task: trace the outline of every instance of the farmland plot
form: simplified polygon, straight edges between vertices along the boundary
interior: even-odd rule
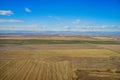
[[[3,46],[0,50],[0,80],[81,80],[79,79],[85,80],[89,80],[91,77],[91,80],[99,80],[97,79],[104,80],[118,80],[120,79],[119,75],[120,75],[119,71],[120,71],[119,65],[120,63],[120,54],[111,50],[99,47],[95,48],[89,48],[89,46],[86,47],[88,48],[80,48],[81,47],[83,46],[78,45],[77,44],[77,48],[79,46],[80,47],[78,48],[77,49],[75,44],[73,48],[68,49],[70,48],[67,46],[63,45],[55,45],[55,47],[57,46],[60,48],[48,48],[52,46],[48,45],[43,45],[41,46],[45,48],[39,48],[39,46],[38,45],[33,47],[33,45],[31,49],[27,48],[28,46],[31,47],[30,45],[25,45],[27,46],[26,49],[24,45],[20,45],[17,47],[13,45],[12,44],[12,48],[10,45],[5,45],[6,47]],[[92,47],[95,47],[97,45],[92,45]],[[111,75],[113,79],[109,79],[111,78]],[[73,45],[70,46],[71,48]],[[64,47],[68,47],[66,48]]]
[[[72,80],[72,71],[71,73],[72,69],[71,64],[67,61],[59,62],[55,63],[57,62],[47,62],[36,60],[11,60],[7,62],[6,61],[5,65],[1,65],[0,68],[0,80]],[[0,62],[2,62],[1,60]]]

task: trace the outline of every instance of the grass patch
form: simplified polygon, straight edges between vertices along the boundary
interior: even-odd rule
[[[99,44],[120,44],[120,41],[96,41],[82,40],[44,40],[30,39],[25,40],[21,39],[22,40],[18,39],[20,40],[8,39],[1,39],[0,42],[0,44],[82,44],[86,43]]]

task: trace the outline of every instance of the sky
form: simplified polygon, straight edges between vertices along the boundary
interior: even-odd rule
[[[79,32],[86,31],[95,31],[112,32],[116,32],[116,31],[120,32],[120,0],[0,0],[0,31],[81,31]]]

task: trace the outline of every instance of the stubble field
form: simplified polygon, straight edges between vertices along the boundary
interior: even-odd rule
[[[2,38],[0,44],[0,80],[119,80],[120,78],[120,59],[119,44],[116,44],[116,42],[119,43],[119,41],[111,41],[114,43],[110,43],[111,39],[109,43],[107,43],[103,41],[95,43],[93,39],[91,44],[91,42],[88,42],[92,40],[85,41],[85,42],[79,40],[78,42],[72,40],[71,42],[66,43],[67,41],[64,42],[60,40],[56,42],[52,41],[47,42],[48,43],[45,42],[41,44],[41,40],[37,39],[37,44],[33,41],[31,44],[28,38],[24,43],[24,39],[20,40],[20,39],[16,44],[16,39],[7,39],[7,40]],[[22,44],[19,44],[18,42],[21,41],[20,42],[22,41]],[[104,44],[101,43],[106,43]],[[117,45],[117,50],[116,48]]]

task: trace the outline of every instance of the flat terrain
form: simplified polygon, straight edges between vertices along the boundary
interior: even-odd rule
[[[18,35],[20,36],[14,35],[11,36],[7,35],[2,35],[0,40],[0,80],[120,80],[120,44],[119,37],[115,37],[109,36],[108,37],[104,36],[53,36],[34,36],[25,36]],[[71,37],[72,39],[69,38]]]

